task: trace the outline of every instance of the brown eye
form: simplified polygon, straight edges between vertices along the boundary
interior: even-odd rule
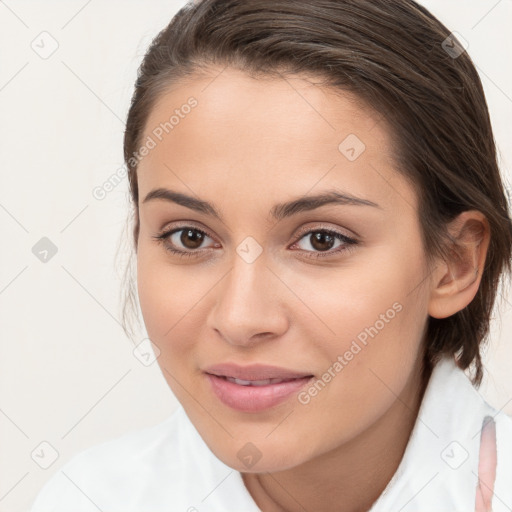
[[[328,233],[324,232],[316,232],[309,235],[310,239],[310,243],[313,248],[319,251],[325,251],[330,250],[333,246],[336,240],[336,238]]]
[[[304,233],[294,245],[303,250],[307,255],[307,257],[317,258],[322,257],[334,256],[351,249],[358,244],[357,240],[346,236],[336,231],[325,229],[316,229]]]
[[[194,229],[182,229],[175,233],[179,233],[181,231],[181,235],[179,237],[180,242],[185,248],[193,250],[194,249],[198,249],[203,241],[206,235],[202,232],[198,230]]]
[[[203,247],[203,242],[207,239],[213,240],[208,234],[201,230],[190,226],[184,226],[182,227],[168,230],[154,236],[152,237],[159,243],[163,244],[164,249],[168,251],[174,255],[188,257],[198,256],[205,252],[203,249],[207,249],[209,247]]]

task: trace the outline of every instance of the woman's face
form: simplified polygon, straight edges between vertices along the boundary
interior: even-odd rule
[[[140,230],[138,242],[138,288],[141,308],[149,337],[161,353],[157,360],[169,385],[209,448],[226,464],[241,471],[275,471],[290,468],[342,446],[379,422],[401,397],[411,396],[418,387],[420,347],[428,313],[429,283],[414,191],[393,167],[393,151],[386,125],[376,114],[358,104],[352,95],[333,92],[299,78],[256,80],[234,69],[219,69],[210,77],[198,77],[165,93],[151,111],[142,140],[146,145],[138,170]],[[144,200],[155,189],[166,189],[182,196],[162,195]],[[154,237],[171,232],[164,240]]]

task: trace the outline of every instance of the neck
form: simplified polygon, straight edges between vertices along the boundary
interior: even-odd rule
[[[259,508],[264,512],[303,512],[307,510],[321,510],[325,512],[366,512],[379,497],[398,468],[417,418],[419,409],[430,373],[423,380],[421,361],[418,361],[417,368],[413,369],[407,385],[391,406],[381,418],[357,437],[329,452],[288,470],[271,473],[242,473],[242,479]]]

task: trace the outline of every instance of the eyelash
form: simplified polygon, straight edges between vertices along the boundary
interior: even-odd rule
[[[344,252],[353,250],[358,241],[331,229],[323,228],[316,228],[305,232],[291,245],[294,245],[308,235],[315,233],[325,233],[339,240],[347,245],[338,247],[336,250],[329,250],[324,252],[304,251],[308,254],[307,258],[317,259],[332,256]],[[161,232],[151,237],[159,243],[163,244],[165,249],[171,253],[180,257],[195,257],[206,249],[182,251],[174,248],[165,243],[170,236],[175,233],[186,230],[191,230],[214,239],[208,232],[193,226],[182,226]]]

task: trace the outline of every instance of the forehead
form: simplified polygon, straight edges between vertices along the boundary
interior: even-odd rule
[[[139,163],[138,178],[141,199],[153,187],[171,186],[209,193],[209,200],[216,194],[228,191],[251,192],[254,203],[272,195],[303,195],[313,188],[340,187],[355,195],[364,196],[391,208],[393,201],[415,203],[413,191],[395,169],[391,136],[385,120],[352,93],[323,87],[308,77],[254,78],[240,71],[229,68],[219,69],[206,76],[199,75],[174,85],[159,97],[147,119],[142,141],[152,140],[152,148]]]

